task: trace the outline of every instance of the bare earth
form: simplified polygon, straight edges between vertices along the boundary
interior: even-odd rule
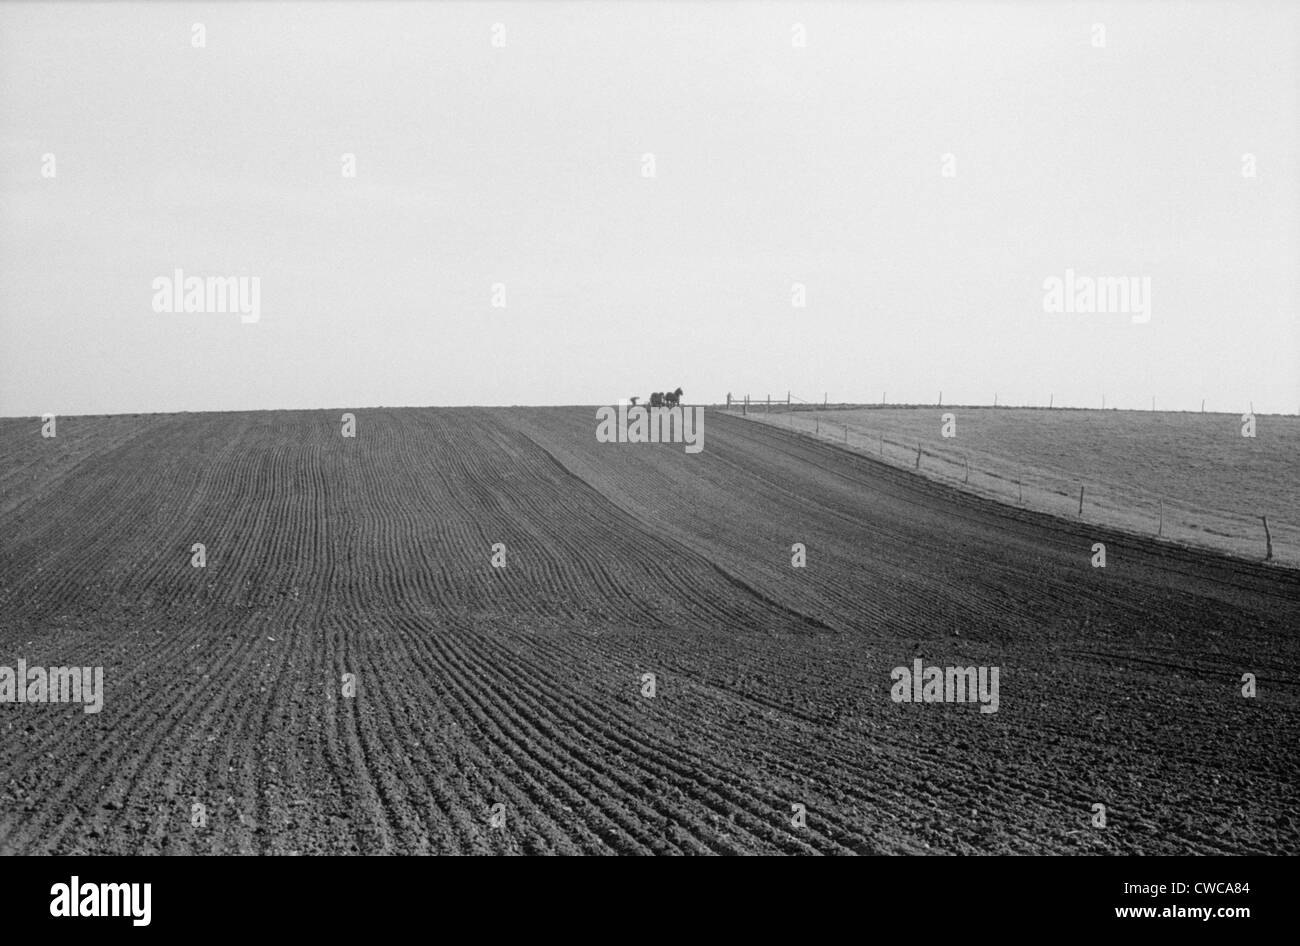
[[[710,411],[700,455],[673,445],[597,444],[594,408],[357,410],[357,438],[340,437],[340,410],[60,418],[57,439],[42,440],[37,420],[0,420],[0,665],[104,666],[104,711],[57,704],[0,704],[0,853],[872,852],[1300,853],[1300,688],[1300,578],[1297,573],[1007,506],[805,436]],[[975,704],[894,704],[889,671],[918,657],[928,664],[1000,667],[1000,711],[982,715]],[[1107,543],[1107,568],[1090,566],[1095,541]],[[807,545],[807,568],[791,568],[792,544]],[[190,566],[194,542],[206,544],[207,567]],[[1241,676],[1256,674],[1258,697],[1242,697]],[[491,567],[493,543],[506,545],[506,568]],[[1090,825],[1095,803],[1108,809],[1105,829]],[[356,675],[356,696],[341,695],[342,675]],[[807,826],[791,825],[794,804],[806,806]],[[641,695],[645,673],[655,674],[655,697]]]

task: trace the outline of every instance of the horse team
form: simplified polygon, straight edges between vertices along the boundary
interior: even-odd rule
[[[680,405],[680,400],[683,394],[683,390],[679,387],[675,391],[667,392],[655,392],[650,395],[649,407],[674,407]],[[632,406],[636,406],[639,399],[639,397],[634,396],[629,399]]]

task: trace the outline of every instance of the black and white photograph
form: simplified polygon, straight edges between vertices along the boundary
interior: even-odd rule
[[[1300,855],[1300,7],[1291,2],[910,2],[322,0],[315,2],[20,2],[0,4],[0,855],[74,859],[29,913],[149,926],[149,892],[92,867],[106,858],[399,855],[957,855],[1011,871],[1022,857],[1115,858],[1118,883],[1088,897],[1113,928],[1184,916],[1231,937],[1250,929],[1242,859],[1195,872],[1122,869],[1142,858]]]

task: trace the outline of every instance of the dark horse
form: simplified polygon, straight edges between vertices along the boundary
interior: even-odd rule
[[[649,407],[672,407],[680,405],[680,399],[683,393],[680,387],[674,391],[665,393],[663,392],[655,392],[650,395]]]

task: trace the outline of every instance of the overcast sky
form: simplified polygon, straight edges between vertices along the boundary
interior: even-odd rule
[[[681,386],[688,402],[714,402],[729,392],[836,400],[991,402],[1121,406],[1244,411],[1300,411],[1300,198],[1297,175],[1300,7],[1291,3],[442,3],[359,2],[0,5],[0,415],[446,404],[596,404]],[[179,268],[189,275],[259,277],[261,319],[247,324],[238,314],[154,312],[152,281]],[[1044,312],[1044,280],[1079,275],[1151,278],[1150,322],[1121,314]],[[806,307],[792,306],[792,283],[806,285]],[[342,175],[342,154],[356,155],[356,178]],[[505,284],[505,308],[492,307],[492,284]],[[195,48],[193,24],[203,23],[206,46]]]

